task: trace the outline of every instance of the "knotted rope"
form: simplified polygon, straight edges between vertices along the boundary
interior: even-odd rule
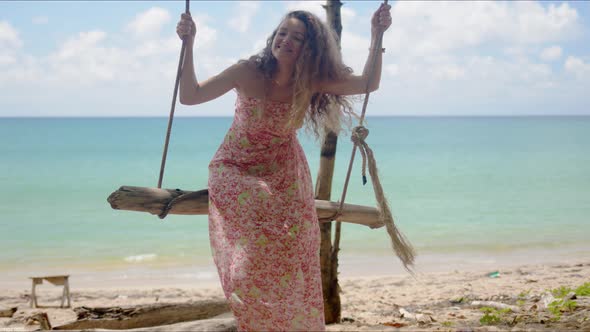
[[[351,137],[351,142],[358,147],[361,154],[363,160],[362,163],[362,181],[364,186],[367,182],[366,175],[367,151],[371,151],[372,156],[372,151],[369,147],[365,140],[368,136],[369,130],[363,126],[356,126],[353,130]]]
[[[380,182],[377,166],[372,149],[368,145],[365,140],[369,134],[369,130],[363,126],[358,126],[353,129],[351,140],[359,150],[363,159],[362,164],[362,169],[363,185],[366,184],[366,169],[368,164],[369,173],[371,178],[379,213],[380,218],[385,225],[391,240],[392,246],[397,255],[400,259],[407,270],[411,271],[409,266],[414,264],[415,252],[412,246],[406,238],[395,225],[392,213]]]
[[[184,197],[185,194],[179,194],[181,195],[172,198],[164,205],[159,215],[158,216],[160,219],[164,219],[169,213],[173,206]],[[176,192],[180,192],[181,190],[176,188]]]
[[[341,215],[345,200],[348,186],[357,148],[359,149],[363,159],[362,171],[363,185],[367,183],[366,176],[366,167],[368,163],[371,178],[379,212],[380,219],[384,224],[390,237],[392,245],[394,251],[401,261],[407,271],[413,273],[410,266],[413,266],[415,258],[415,251],[410,243],[395,225],[393,217],[383,191],[379,178],[378,171],[373,153],[365,141],[370,132],[363,125],[370,93],[369,88],[375,69],[375,65],[377,58],[379,52],[383,52],[382,44],[383,32],[382,30],[377,37],[377,41],[374,46],[372,61],[372,65],[369,70],[365,96],[361,115],[358,126],[354,128],[351,137],[353,144],[353,148],[338,211],[331,217],[334,221]],[[335,241],[335,246],[334,250],[338,250],[338,241]],[[388,0],[384,0],[384,4],[387,4]],[[336,226],[339,227],[339,221]]]

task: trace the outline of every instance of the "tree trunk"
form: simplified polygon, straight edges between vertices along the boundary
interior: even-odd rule
[[[338,281],[337,277],[337,256],[332,254],[332,222],[320,224],[321,234],[321,244],[320,253],[324,307],[324,311],[326,324],[339,323],[341,319],[341,306]],[[328,132],[324,138],[324,142],[321,151],[320,167],[316,183],[316,199],[321,200],[330,200],[337,142],[337,135],[332,132]],[[324,8],[326,11],[328,24],[334,29],[338,36],[338,45],[340,45],[340,38],[342,28],[340,14],[340,8],[343,4],[338,0],[327,0]]]

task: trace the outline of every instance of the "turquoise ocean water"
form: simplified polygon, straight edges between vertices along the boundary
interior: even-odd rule
[[[577,253],[590,251],[590,117],[373,117],[366,126],[372,131],[368,139],[376,155],[382,182],[398,224],[422,256],[455,257],[466,252],[486,257],[521,252],[526,256],[556,251]],[[163,221],[149,214],[112,210],[105,199],[121,185],[156,187],[167,120],[163,118],[2,118],[0,122],[0,275],[65,270],[119,271],[142,268],[166,269],[171,268],[212,271],[209,247],[206,216],[170,216]],[[163,187],[193,190],[206,188],[208,164],[231,123],[231,118],[176,118],[174,124]],[[362,226],[344,224],[341,256],[359,258],[392,255],[385,229],[372,230]],[[339,199],[351,149],[348,135],[339,139],[332,201]],[[372,187],[360,185],[360,161],[357,157],[347,200],[351,204],[375,205]],[[319,144],[300,134],[314,179],[319,165]]]

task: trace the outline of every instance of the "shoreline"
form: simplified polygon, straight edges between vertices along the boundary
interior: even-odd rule
[[[9,290],[30,290],[31,284],[29,277],[53,275],[70,275],[70,289],[119,288],[139,287],[143,288],[166,287],[196,288],[203,287],[219,287],[217,271],[212,262],[208,264],[154,265],[145,262],[130,264],[124,268],[87,267],[81,268],[54,265],[50,268],[37,268],[13,269],[0,272],[0,293]],[[547,265],[574,264],[590,257],[590,246],[584,247],[540,250],[536,249],[516,250],[505,252],[488,253],[482,252],[470,253],[418,254],[414,271],[416,275],[437,273],[478,272],[483,274],[503,269],[508,269],[525,265]],[[347,254],[344,249],[339,256],[339,279],[390,276],[410,276],[392,252],[388,254]]]
[[[570,312],[563,312],[559,320],[551,320],[553,314],[543,307],[543,298],[550,290],[565,287],[574,289],[586,284],[590,286],[590,260],[586,258],[568,263],[521,265],[498,269],[498,275],[492,277],[480,270],[420,273],[414,277],[408,274],[340,278],[342,311],[342,323],[327,325],[327,331],[412,331],[416,330],[433,331],[449,330],[490,331],[534,330],[544,329],[557,330],[590,330],[590,296],[578,296],[576,309]],[[202,284],[190,286],[146,287],[140,285],[112,288],[72,288],[72,307],[131,307],[161,303],[183,303],[205,300],[223,300],[222,287]],[[31,331],[37,329],[38,325],[26,325],[27,318],[42,311],[47,314],[52,326],[57,326],[76,320],[76,315],[72,308],[60,309],[61,287],[44,286],[38,294],[39,303],[44,307],[36,309],[28,308],[29,290],[17,290],[3,291],[0,297],[0,307],[6,308],[17,307],[17,311],[12,318],[0,318],[0,331]],[[478,307],[474,307],[473,301],[491,301],[519,307],[517,312],[499,314],[501,320],[489,326],[480,322],[484,314]],[[171,325],[167,330],[194,330],[195,321]]]

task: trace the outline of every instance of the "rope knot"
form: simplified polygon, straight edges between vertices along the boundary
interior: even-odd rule
[[[369,131],[366,127],[362,126],[357,126],[353,128],[353,131],[351,136],[351,140],[355,145],[359,145],[361,143],[359,142],[364,142],[367,137],[368,137]]]
[[[398,230],[394,223],[393,216],[391,212],[381,184],[379,178],[377,167],[373,152],[365,141],[369,132],[364,126],[358,126],[352,129],[351,139],[355,147],[358,148],[362,156],[362,166],[363,186],[367,181],[366,174],[367,164],[372,181],[380,217],[386,227],[391,239],[393,248],[407,270],[413,272],[410,268],[414,262],[415,252],[410,243],[406,240],[404,235]],[[342,208],[343,197],[340,209]],[[347,188],[345,182],[345,190]]]
[[[367,158],[367,151],[370,150],[365,140],[368,137],[369,131],[366,127],[361,125],[354,127],[351,136],[351,140],[354,145],[358,147],[362,157],[362,180],[364,186],[367,182],[366,172]]]

